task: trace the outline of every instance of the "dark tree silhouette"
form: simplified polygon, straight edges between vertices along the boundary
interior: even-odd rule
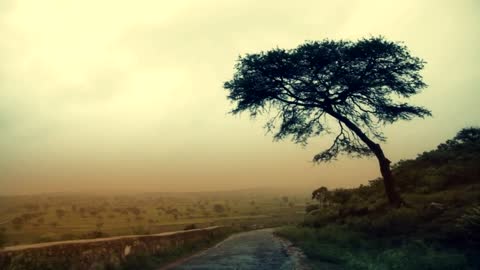
[[[218,213],[223,213],[225,211],[225,207],[223,205],[219,204],[215,204],[213,207],[213,210]]]
[[[323,186],[317,189],[312,192],[312,199],[319,201],[319,202],[323,207],[327,203],[329,192],[327,188]]]
[[[403,202],[395,187],[394,179],[390,169],[390,162],[378,143],[386,140],[379,128],[384,125],[399,120],[409,120],[415,117],[430,116],[430,111],[424,108],[408,104],[401,100],[416,94],[426,86],[419,72],[424,67],[424,61],[411,55],[407,48],[400,44],[386,40],[382,37],[373,37],[355,41],[337,41],[325,40],[305,43],[294,49],[287,50],[278,48],[265,52],[250,54],[240,57],[235,67],[235,73],[232,80],[225,82],[224,86],[229,92],[228,98],[236,105],[231,113],[236,114],[246,111],[253,117],[267,113],[270,117],[265,126],[268,131],[274,133],[274,140],[280,140],[290,136],[295,143],[306,145],[310,137],[331,133],[336,135],[330,148],[314,156],[314,162],[323,162],[332,160],[342,153],[357,157],[375,155],[378,160],[387,196],[391,204],[399,206]]]

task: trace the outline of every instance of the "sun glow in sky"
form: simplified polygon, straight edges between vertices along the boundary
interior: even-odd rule
[[[0,4],[0,125],[0,194],[64,191],[107,190],[163,191],[235,189],[262,186],[354,186],[380,176],[374,159],[354,160],[345,158],[329,164],[314,165],[310,162],[314,154],[327,147],[331,138],[327,136],[313,140],[305,149],[288,141],[276,143],[262,128],[264,122],[250,120],[248,116],[237,117],[227,114],[231,107],[221,85],[233,75],[233,67],[238,56],[278,47],[293,48],[306,40],[335,39],[354,39],[371,36],[382,35],[391,40],[403,41],[413,54],[428,61],[423,76],[429,87],[412,99],[413,103],[426,106],[433,111],[434,118],[397,123],[384,129],[389,140],[384,149],[392,161],[411,158],[451,137],[462,127],[480,124],[480,54],[478,47],[480,40],[480,4],[476,0],[446,1],[272,1],[172,1],[144,0],[132,1],[94,0],[3,0]]]

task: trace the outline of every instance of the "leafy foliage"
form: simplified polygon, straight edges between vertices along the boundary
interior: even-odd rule
[[[326,133],[337,133],[336,137],[331,147],[315,156],[314,161],[329,161],[344,153],[354,156],[363,156],[371,154],[371,148],[359,134],[382,141],[385,139],[378,127],[401,119],[408,120],[414,117],[422,117],[430,115],[429,110],[399,101],[397,97],[407,98],[418,93],[425,85],[419,72],[424,67],[424,61],[411,55],[406,47],[400,44],[388,41],[381,37],[374,37],[355,41],[334,41],[328,40],[307,42],[294,49],[287,50],[279,48],[255,54],[249,54],[239,59],[233,79],[224,83],[224,87],[229,91],[228,99],[235,103],[234,114],[246,111],[253,117],[265,113],[271,116],[265,126],[268,131],[273,132],[276,141],[289,137],[296,143],[307,144],[309,138]],[[334,131],[329,125],[333,123],[337,125]]]
[[[467,237],[471,240],[480,242],[480,206],[476,206],[467,210],[458,220],[458,221],[457,225],[466,233]]]
[[[455,137],[441,144],[434,150],[422,153],[414,160],[402,160],[393,166],[393,172],[397,179],[397,183],[400,188],[405,191],[413,191],[426,193],[433,192],[460,185],[470,183],[477,183],[480,178],[480,147],[480,128],[469,127],[463,129],[457,133]]]

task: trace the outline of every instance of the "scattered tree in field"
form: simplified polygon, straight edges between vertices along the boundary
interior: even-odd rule
[[[225,212],[225,207],[221,204],[215,204],[213,205],[213,209],[216,213],[220,214]]]
[[[66,210],[60,209],[56,209],[56,215],[59,219],[60,218],[64,217],[66,212],[64,211]]]
[[[103,222],[97,222],[96,225],[97,230],[99,230],[99,231],[103,228],[104,224]]]
[[[379,127],[400,120],[409,120],[415,117],[430,116],[430,111],[425,108],[408,104],[402,100],[417,94],[425,85],[419,72],[424,68],[424,61],[411,55],[407,48],[400,44],[388,41],[381,37],[374,37],[356,41],[332,41],[328,40],[305,43],[294,49],[288,50],[278,48],[265,52],[250,54],[240,58],[235,66],[236,70],[232,80],[225,82],[224,86],[229,92],[228,98],[236,105],[231,113],[236,114],[247,111],[253,117],[263,114],[271,115],[265,126],[268,132],[273,132],[275,141],[290,137],[296,143],[306,145],[309,138],[329,133],[336,134],[332,145],[327,149],[314,156],[313,162],[325,162],[333,160],[341,154],[359,157],[375,155],[378,160],[386,194],[391,205],[400,206],[403,202],[396,188],[389,161],[378,143],[386,140]],[[331,125],[337,127],[332,130]]]
[[[135,207],[132,207],[128,208],[128,211],[135,215],[136,216],[140,215],[141,214],[141,210],[139,208]]]
[[[20,217],[15,217],[12,221],[13,227],[15,230],[19,230],[23,227],[24,223],[24,220]]]
[[[281,200],[285,203],[288,203],[289,199],[288,196],[282,196]]]

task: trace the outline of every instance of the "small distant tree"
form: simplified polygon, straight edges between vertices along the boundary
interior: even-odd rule
[[[103,228],[104,224],[103,222],[97,222],[96,225],[97,230],[99,230],[99,231]]]
[[[44,223],[44,219],[45,218],[41,217],[37,219],[37,223],[39,224],[43,224]]]
[[[416,94],[426,86],[419,72],[424,68],[424,61],[411,55],[407,48],[400,44],[388,41],[381,37],[373,37],[355,41],[334,41],[328,40],[307,42],[294,49],[288,50],[278,48],[265,52],[250,54],[240,57],[235,67],[235,73],[232,80],[225,82],[224,86],[229,92],[228,99],[235,103],[233,114],[249,112],[252,117],[264,114],[271,116],[265,126],[268,132],[273,132],[275,141],[290,137],[296,143],[306,145],[309,139],[327,133],[336,134],[331,146],[313,157],[313,162],[327,162],[335,159],[339,154],[346,154],[354,157],[375,156],[378,161],[386,195],[390,203],[395,206],[403,205],[403,201],[396,188],[389,161],[379,143],[387,140],[380,130],[381,126],[401,120],[409,120],[415,117],[430,116],[430,111],[424,108],[408,104],[404,100]]]
[[[61,218],[65,216],[65,210],[61,209],[56,209],[56,216],[59,218]]]
[[[328,189],[325,187],[323,186],[317,189],[312,192],[312,200],[316,200],[319,201],[320,205],[325,206],[327,203],[329,195],[330,195]]]
[[[136,216],[137,216],[141,214],[141,213],[140,209],[136,207],[133,207],[129,210]]]
[[[282,196],[282,200],[284,203],[288,203],[289,199],[288,196]]]
[[[19,217],[15,217],[12,221],[13,227],[15,230],[19,230],[22,229],[23,225],[24,225],[24,221],[23,219]]]
[[[221,204],[214,204],[213,209],[215,212],[220,214],[225,212],[225,207]]]

